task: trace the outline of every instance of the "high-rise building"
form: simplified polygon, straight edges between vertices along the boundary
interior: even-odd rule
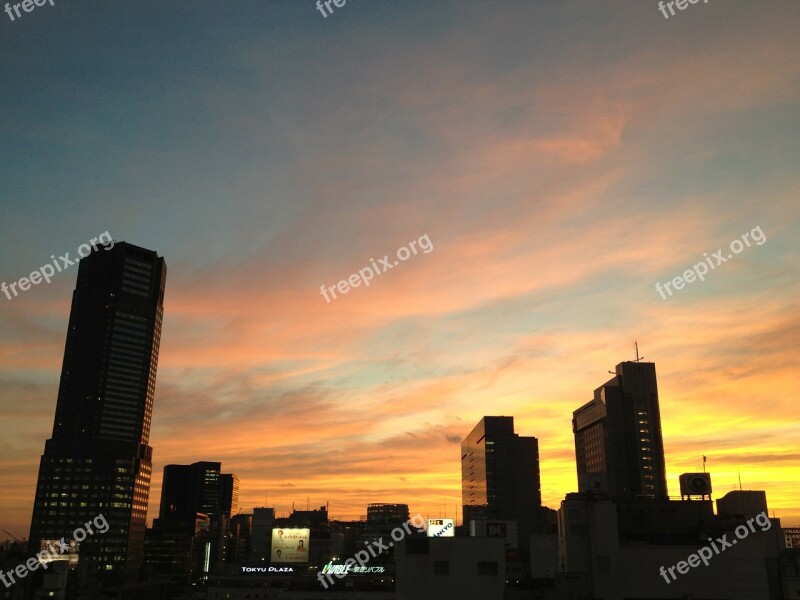
[[[252,545],[253,514],[237,514],[231,517],[231,542],[229,548],[229,560],[235,562],[242,562],[250,556]]]
[[[211,529],[209,515],[198,513],[194,517],[172,516],[166,519],[154,518],[153,527],[146,530],[145,541],[145,562],[147,575],[167,578],[173,587],[174,593],[173,597],[177,597],[180,590],[206,571],[206,549],[210,541]]]
[[[512,520],[517,522],[521,540],[526,546],[529,533],[538,532],[540,527],[541,497],[538,446],[538,440],[534,437],[522,437],[515,433],[513,417],[497,416],[488,416],[483,418],[462,442],[461,447],[463,522],[468,527],[471,520]]]
[[[165,519],[171,516],[192,517],[197,513],[203,513],[213,517],[220,515],[230,516],[238,511],[239,480],[235,474],[221,474],[221,462],[200,461],[189,465],[166,465],[163,472],[162,491],[159,518]]]
[[[210,517],[207,539],[210,567],[227,560],[230,537],[230,520],[233,514],[238,511],[239,480],[235,474],[221,474],[221,462],[200,461],[189,465],[168,465],[163,469],[162,492],[159,515],[160,527],[153,528],[166,531],[175,527],[174,523],[192,523],[196,515],[201,514]],[[152,532],[154,536],[159,532]]]
[[[226,474],[222,473],[219,478],[220,510],[225,513],[231,516],[237,514],[239,509],[239,478],[234,474]]]
[[[257,560],[264,560],[270,558],[271,544],[271,533],[276,520],[275,509],[271,507],[255,507],[253,510],[251,541],[251,550],[253,557]]]
[[[95,532],[80,542],[80,562],[96,564],[103,585],[115,585],[136,579],[142,558],[151,473],[152,448],[148,446],[163,314],[163,302],[167,269],[164,260],[154,252],[121,241],[106,249],[98,249],[80,261],[76,287],[73,295],[52,435],[46,442],[40,465],[29,542],[37,551],[42,540],[72,537],[73,531],[102,514],[110,526],[106,532]]]
[[[392,529],[405,523],[409,520],[409,506],[406,504],[396,504],[374,503],[367,506],[367,524],[372,527]]]
[[[616,375],[594,391],[594,399],[573,412],[573,428],[575,440],[577,470],[580,490],[585,492],[592,475],[602,475],[603,489],[614,497],[667,499],[666,473],[655,365],[649,362],[627,361],[616,365]]]

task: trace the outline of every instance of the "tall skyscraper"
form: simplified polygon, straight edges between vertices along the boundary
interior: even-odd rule
[[[649,362],[628,361],[618,364],[615,369],[616,375],[594,391],[594,399],[573,412],[573,426],[579,484],[592,474],[606,474],[608,491],[612,496],[626,498],[667,498],[665,463],[655,365]]]
[[[166,465],[164,469],[159,519],[167,519],[171,517],[193,517],[197,513],[204,513],[213,518],[222,515],[229,517],[238,511],[239,480],[235,474],[221,474],[221,462],[202,461],[187,465]]]
[[[112,586],[136,579],[141,562],[152,466],[152,448],[148,446],[163,314],[166,263],[154,252],[121,241],[108,249],[98,249],[80,261],[76,287],[73,295],[52,436],[46,443],[41,459],[30,534],[31,545],[38,550],[41,540],[70,538],[74,530],[102,513],[110,527],[105,533],[95,533],[80,543],[80,562],[96,564],[103,585]]]
[[[541,507],[541,497],[538,446],[538,440],[534,437],[522,437],[515,433],[513,417],[488,416],[483,418],[461,444],[463,523],[468,526],[470,520],[517,520],[521,540],[526,546],[529,533],[539,532]]]
[[[173,534],[176,527],[191,532],[195,531],[195,519],[198,514],[208,515],[209,519],[207,537],[208,564],[206,569],[226,560],[228,555],[228,544],[230,540],[230,519],[238,510],[239,479],[235,474],[221,474],[221,462],[202,461],[187,465],[167,465],[164,469],[160,509],[158,523],[154,523],[154,531],[150,533],[151,542],[161,533]]]

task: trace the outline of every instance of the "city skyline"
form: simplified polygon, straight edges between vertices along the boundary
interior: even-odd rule
[[[123,12],[106,3],[49,5],[2,26],[0,78],[1,283],[16,282],[102,232],[156,252],[170,264],[150,442],[154,458],[147,524],[157,516],[163,466],[213,460],[240,479],[240,508],[330,505],[332,517],[360,518],[369,503],[406,503],[415,514],[461,518],[460,443],[484,415],[513,415],[517,434],[538,438],[542,502],[552,509],[578,487],[571,417],[618,363],[635,359],[634,340],[646,361],[656,363],[669,495],[679,496],[678,475],[708,468],[717,498],[738,487],[766,491],[769,508],[788,526],[800,526],[797,372],[800,154],[797,108],[800,103],[800,4],[707,3],[664,19],[654,3],[509,3],[501,8],[470,0],[456,10],[421,2],[351,3],[324,18],[308,3],[242,1],[231,6],[199,0],[183,7],[147,1]],[[0,295],[0,415],[2,419],[0,528],[27,537],[42,446],[52,429],[71,300],[79,268],[73,266],[15,296]],[[335,286],[374,262],[382,274],[327,303],[319,286]],[[388,271],[379,263],[425,235],[432,246]],[[755,231],[764,236],[734,255],[732,243]],[[705,261],[704,281],[685,275]]]

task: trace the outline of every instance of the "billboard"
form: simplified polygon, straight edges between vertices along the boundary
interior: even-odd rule
[[[453,519],[436,519],[428,518],[427,537],[455,537],[455,523]]]
[[[306,528],[272,528],[271,553],[271,563],[308,563],[309,550],[310,529]]]
[[[46,564],[58,560],[67,560],[72,564],[77,564],[79,560],[79,542],[73,539],[68,540],[62,539],[44,539],[40,540],[40,562]]]

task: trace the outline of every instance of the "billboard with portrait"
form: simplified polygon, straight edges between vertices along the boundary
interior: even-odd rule
[[[309,560],[309,552],[310,530],[307,528],[272,528],[271,553],[271,563],[307,563]]]

